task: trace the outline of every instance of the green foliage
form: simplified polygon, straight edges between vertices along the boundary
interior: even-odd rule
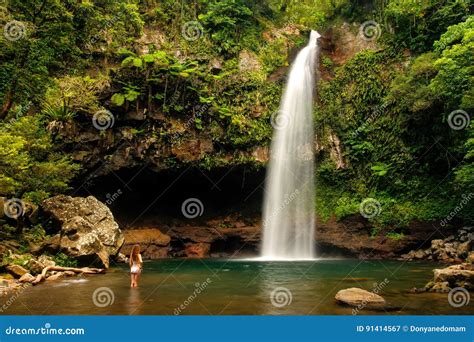
[[[309,29],[325,30],[346,21],[377,19],[384,34],[376,50],[363,50],[341,66],[323,48],[320,63],[328,72],[319,86],[315,116],[318,141],[322,147],[317,156],[317,210],[326,220],[333,215],[338,219],[359,214],[359,203],[370,196],[381,203],[382,213],[370,220],[376,233],[389,226],[398,228],[389,238],[403,238],[404,230],[412,220],[433,220],[449,213],[462,194],[473,190],[474,139],[471,126],[461,130],[450,130],[447,120],[453,110],[463,110],[471,115],[474,105],[473,57],[474,43],[472,4],[464,0],[420,1],[392,0],[388,1],[310,0],[293,1],[279,0],[200,0],[191,2],[119,0],[115,1],[30,1],[10,0],[6,9],[6,19],[24,22],[27,34],[18,41],[0,40],[0,195],[21,197],[37,203],[51,194],[65,191],[79,168],[65,152],[72,148],[56,134],[61,128],[84,124],[95,112],[112,106],[118,122],[132,110],[145,114],[146,129],[130,128],[133,139],[149,132],[156,147],[175,144],[199,134],[211,139],[216,150],[197,162],[201,168],[229,167],[236,164],[255,165],[250,156],[256,147],[269,145],[272,133],[269,116],[278,109],[283,83],[278,77],[294,52],[306,42]],[[194,21],[202,31],[197,40],[187,40],[183,32],[183,23]],[[184,164],[176,158],[165,158],[164,167],[177,168]],[[472,219],[466,209],[459,217],[467,222]],[[336,159],[338,145],[341,151],[342,166]],[[402,48],[410,49],[409,54],[399,54]],[[106,131],[99,136],[105,141]]]
[[[66,106],[54,107],[48,104],[45,104],[45,108],[43,110],[43,114],[48,120],[53,121],[61,121],[66,122],[71,120],[77,115],[73,112],[67,107]]]
[[[395,232],[390,232],[386,234],[386,237],[393,240],[400,240],[404,238],[405,236],[403,232],[399,233]]]
[[[59,253],[53,256],[53,260],[55,261],[56,265],[63,267],[77,267],[78,264],[76,259],[73,258],[63,253]]]
[[[25,242],[25,244],[32,243],[40,243],[44,241],[47,236],[45,231],[41,224],[38,224],[33,226],[28,229],[23,231],[23,235],[22,238]]]
[[[3,265],[12,264],[21,266],[25,267],[28,264],[29,260],[33,258],[34,257],[30,254],[23,254],[16,258],[12,258],[10,255],[4,254],[3,253],[1,265],[2,264]]]
[[[225,0],[223,1],[212,1],[208,4],[206,13],[200,14],[198,17],[203,24],[206,30],[210,35],[218,50],[226,52],[235,52],[237,47],[241,40],[246,30],[257,24],[251,10],[246,4],[244,0]]]
[[[455,168],[455,184],[459,191],[466,194],[473,193],[474,191],[474,125],[471,121],[471,125],[469,128],[469,136],[464,145],[466,152],[463,161],[459,166]]]
[[[466,19],[472,10],[472,5],[469,1],[459,0],[449,0],[440,2],[432,0],[417,1],[395,0],[390,0],[384,11],[385,20],[392,28],[396,32],[390,38],[391,42],[398,48],[408,48],[413,51],[418,52],[423,52],[431,50],[433,42],[438,39],[441,34],[445,32],[448,27]]]
[[[317,29],[324,25],[328,20],[333,18],[337,15],[345,14],[350,14],[358,6],[351,1],[345,0],[310,0],[296,1],[276,0],[272,0],[267,2],[277,11],[284,13],[284,19],[292,23],[300,24],[313,29]]]
[[[56,150],[49,133],[43,126],[43,122],[39,116],[26,116],[13,121],[0,123],[0,195],[21,197],[26,192],[33,190],[38,194],[44,196],[66,190],[69,182],[80,166],[71,163],[70,158],[63,153]]]
[[[435,42],[435,49],[440,56],[434,63],[437,73],[430,84],[430,88],[434,94],[442,98],[447,108],[462,108],[468,110],[474,109],[474,69],[472,63],[474,59],[474,16],[470,16],[465,22],[449,27],[448,31],[442,35],[439,41]]]
[[[366,197],[376,198],[381,204],[381,213],[370,220],[376,233],[387,227],[406,228],[413,220],[428,221],[442,219],[456,206],[461,195],[470,193],[474,182],[472,158],[473,153],[472,126],[459,130],[452,130],[448,124],[448,117],[452,111],[461,109],[468,113],[472,111],[473,105],[472,94],[474,75],[472,64],[474,50],[473,41],[473,17],[448,28],[433,45],[433,49],[416,57],[404,69],[399,63],[400,57],[389,55],[389,50],[384,53],[366,51],[358,54],[341,68],[336,69],[334,79],[321,85],[321,106],[315,111],[320,134],[326,142],[334,132],[341,141],[347,167],[336,169],[333,157],[323,151],[319,156],[317,178],[324,193],[318,192],[317,210],[327,219],[334,214],[339,220],[350,215],[358,215],[359,205]],[[457,220],[472,222],[470,210],[464,210],[457,215]],[[434,42],[435,36],[430,38],[417,36],[420,42]],[[426,5],[419,4],[405,9],[412,11],[419,6],[420,16],[424,13],[421,8]],[[449,3],[441,12],[447,13],[454,8]],[[393,4],[387,11],[394,11]]]
[[[279,39],[268,43],[260,50],[259,55],[264,68],[264,70],[268,75],[278,68],[284,66],[288,66],[288,58],[286,42],[284,39]]]

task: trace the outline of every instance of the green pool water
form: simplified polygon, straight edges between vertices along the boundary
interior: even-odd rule
[[[350,315],[354,313],[352,309],[338,305],[333,299],[337,291],[348,287],[360,287],[371,291],[375,289],[387,300],[390,310],[374,311],[363,309],[356,314],[474,314],[473,300],[467,305],[457,308],[450,305],[447,294],[413,294],[408,291],[414,287],[421,287],[432,278],[432,269],[438,265],[425,263],[394,261],[328,260],[296,262],[269,262],[248,260],[196,259],[168,259],[145,263],[138,289],[129,288],[129,274],[126,265],[113,266],[107,274],[72,278],[44,283],[38,286],[25,289],[15,297],[0,298],[0,304],[8,304],[1,314],[42,315],[83,314],[96,315],[306,315]]]

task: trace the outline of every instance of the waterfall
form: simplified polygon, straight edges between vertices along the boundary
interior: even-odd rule
[[[274,130],[266,179],[263,210],[263,235],[262,258],[270,260],[284,260],[313,259],[315,255],[314,241],[315,229],[315,205],[313,141],[313,120],[312,116],[315,62],[317,58],[318,50],[317,39],[321,36],[315,31],[311,31],[308,45],[300,51],[292,65],[280,105],[279,111],[272,116],[272,123]]]

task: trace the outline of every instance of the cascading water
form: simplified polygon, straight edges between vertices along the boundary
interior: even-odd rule
[[[266,181],[263,212],[263,235],[262,258],[270,260],[294,260],[313,259],[315,255],[314,243],[315,227],[314,176],[313,135],[313,121],[312,117],[315,62],[317,58],[318,50],[317,40],[320,36],[318,32],[312,30],[308,45],[300,51],[292,65],[279,110],[272,118],[274,132]]]

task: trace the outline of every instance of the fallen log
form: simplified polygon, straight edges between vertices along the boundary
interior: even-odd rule
[[[103,274],[105,273],[105,269],[93,268],[86,267],[82,268],[68,267],[54,266],[47,266],[42,270],[41,274],[38,274],[35,280],[30,283],[33,285],[35,285],[46,279],[47,273],[50,271],[71,271],[78,274]]]

